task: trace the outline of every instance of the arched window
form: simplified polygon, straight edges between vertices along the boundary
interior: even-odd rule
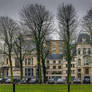
[[[89,65],[88,57],[85,57],[84,60],[84,65]]]
[[[88,49],[88,55],[92,54],[91,53],[91,49],[89,47]]]
[[[56,61],[54,59],[53,63],[56,64]]]
[[[78,49],[78,53],[80,56],[81,51],[79,47]]]
[[[86,48],[83,48],[83,55],[87,54],[86,53]]]

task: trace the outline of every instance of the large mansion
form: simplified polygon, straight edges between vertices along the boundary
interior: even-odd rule
[[[76,50],[75,55],[71,63],[71,79],[73,80],[74,78],[78,78],[82,80],[87,76],[91,79],[92,82],[92,44],[90,38],[90,36],[89,35],[85,33],[82,33],[78,36]],[[63,41],[59,40],[50,40],[49,43],[49,54],[46,60],[46,69],[47,73],[46,74],[47,78],[61,78],[65,80],[67,79],[67,62],[63,56],[64,48],[63,50],[64,46]],[[37,62],[36,55],[32,57],[32,56],[29,55],[24,59],[23,64],[23,75],[24,77],[28,77],[31,78],[29,77],[36,78],[37,76]],[[3,76],[3,75],[7,78],[8,77],[10,77],[10,70],[9,61],[6,55],[3,60],[3,63],[1,67],[2,71],[0,71],[1,76]],[[19,77],[20,75],[20,71],[18,62],[15,56],[15,55],[12,56],[13,68],[13,73],[14,77]],[[27,48],[29,51],[32,48],[30,44],[30,41],[27,41],[26,45],[28,45]],[[3,73],[2,72],[3,70]]]

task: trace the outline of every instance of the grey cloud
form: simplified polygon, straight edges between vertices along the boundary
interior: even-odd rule
[[[18,14],[22,7],[27,4],[32,3],[37,3],[45,5],[53,14],[56,14],[58,5],[59,5],[63,2],[68,3],[72,3],[78,12],[79,16],[83,16],[87,10],[91,7],[92,7],[92,0],[0,0],[0,15],[1,15],[9,16],[15,19],[19,19],[19,15]]]

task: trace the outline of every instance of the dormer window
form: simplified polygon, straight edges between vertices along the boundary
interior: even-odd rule
[[[83,37],[82,40],[82,42],[86,42],[86,37]]]

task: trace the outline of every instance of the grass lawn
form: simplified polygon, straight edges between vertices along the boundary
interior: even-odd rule
[[[34,85],[28,85],[24,84],[26,85],[16,85],[16,89],[15,92],[67,92],[67,85],[38,85],[40,84],[36,85],[38,84]],[[71,92],[92,92],[92,85],[71,85]],[[1,85],[0,83],[0,92],[13,92],[12,89],[13,91],[12,86],[13,85]]]

